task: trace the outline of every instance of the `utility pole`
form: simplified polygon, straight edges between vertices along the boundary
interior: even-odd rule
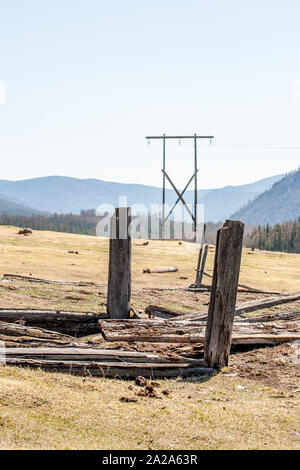
[[[194,176],[195,174],[194,181],[195,184],[194,189],[194,215],[195,219],[194,224],[194,231],[196,235],[197,229],[197,184],[197,174],[198,170],[197,163],[197,137],[195,133],[194,140]]]
[[[165,134],[163,136],[163,191],[162,210],[162,219],[164,222],[165,218],[165,190],[166,192],[165,183],[166,178],[165,171],[165,151],[166,147]],[[165,237],[164,223],[163,225],[162,223],[162,239],[166,238]]]
[[[183,203],[192,220],[195,234],[195,239],[197,239],[198,221],[197,213],[198,197],[198,180],[197,176],[198,170],[198,156],[197,143],[198,139],[208,139],[212,142],[215,136],[200,136],[196,134],[185,136],[167,136],[164,134],[161,136],[148,136],[145,138],[149,141],[155,139],[159,139],[163,141],[163,166],[162,170],[163,176],[162,205],[162,239],[165,239],[165,225],[168,219],[174,210],[179,201]],[[184,139],[194,139],[194,173],[186,185],[182,192],[179,191],[171,179],[166,170],[166,139],[177,139],[180,141]],[[176,193],[178,198],[166,217],[165,213],[166,195],[166,178]],[[193,180],[194,180],[194,202],[192,211],[189,209],[183,197],[184,194]]]

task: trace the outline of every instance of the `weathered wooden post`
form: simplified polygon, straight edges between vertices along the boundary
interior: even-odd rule
[[[201,266],[199,271],[197,274],[196,288],[201,288],[203,276],[204,275],[205,265],[207,257],[209,245],[205,245],[201,262]]]
[[[243,222],[227,220],[222,229],[218,230],[216,246],[212,287],[205,337],[205,359],[208,366],[218,369],[227,366],[230,352],[232,332],[241,260],[244,226]]]
[[[201,286],[203,277],[208,250],[208,245],[204,245],[206,229],[206,224],[204,224],[203,229],[202,238],[199,252],[196,272],[196,276],[195,283],[190,286],[190,288],[200,288]],[[204,254],[203,252],[204,249]]]
[[[130,208],[124,207],[116,208],[114,216],[111,219],[111,226],[109,246],[109,266],[108,281],[107,304],[107,312],[111,319],[128,319],[130,315],[131,283],[131,238],[129,232],[129,226],[131,218]]]

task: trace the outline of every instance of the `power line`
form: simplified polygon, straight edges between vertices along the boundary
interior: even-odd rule
[[[293,147],[281,146],[280,144],[268,145],[249,145],[229,144],[217,144],[213,146],[219,148],[240,148],[249,149],[270,150],[300,150],[300,147]]]
[[[215,144],[211,145],[212,143],[205,145],[199,143],[200,148],[237,148],[246,149],[269,150],[291,150],[296,151],[300,150],[300,142],[295,142],[279,144],[221,144]],[[175,139],[179,139],[178,140],[179,145],[189,147],[193,146],[193,142],[181,142],[181,139],[189,139],[194,137],[189,135],[188,137],[182,136],[172,136],[167,138]],[[151,139],[157,139],[161,138],[160,136],[158,137],[147,137],[149,144]],[[202,137],[200,136],[197,138],[203,138],[210,139],[210,136],[206,136]]]

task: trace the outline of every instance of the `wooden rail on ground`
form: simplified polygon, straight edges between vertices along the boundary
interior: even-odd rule
[[[33,309],[0,309],[0,326],[2,326],[2,322],[13,323],[18,323],[21,325],[25,325],[28,327],[35,327],[53,331],[61,334],[80,337],[88,335],[99,333],[98,324],[98,319],[107,318],[107,315],[99,315],[91,313],[79,312],[69,312],[53,310]]]
[[[159,343],[204,344],[205,338],[206,321],[162,320],[135,320],[99,320],[100,329],[105,340],[109,342],[126,342],[130,343],[143,342]],[[282,342],[300,340],[300,313],[296,314],[285,314],[276,316],[274,322],[274,317],[269,321],[263,317],[259,317],[257,321],[253,319],[234,322],[231,340],[231,343],[235,345],[250,345],[248,344],[263,345],[267,344],[271,345],[278,344]]]
[[[26,367],[37,368],[49,371],[66,372],[78,375],[84,375],[102,377],[113,377],[130,378],[140,376],[149,378],[156,377],[167,377],[211,375],[214,370],[203,366],[203,362],[180,356],[170,357],[159,354],[155,354],[142,352],[97,349],[67,348],[12,348],[6,350],[6,364],[12,366],[16,365]]]

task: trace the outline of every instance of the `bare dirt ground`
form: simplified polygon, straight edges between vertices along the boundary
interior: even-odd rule
[[[104,284],[100,286],[90,286],[64,285],[48,284],[37,282],[31,282],[24,280],[18,280],[0,279],[0,308],[42,308],[46,309],[51,308],[62,310],[77,311],[85,311],[97,313],[106,312],[106,287]],[[168,290],[161,290],[155,287],[133,287],[132,292],[132,300],[135,307],[141,312],[149,305],[154,304],[181,311],[181,314],[207,310],[211,293],[208,292],[200,292],[196,293],[183,290],[183,288]],[[300,310],[300,301],[292,303],[285,304],[259,311],[259,314],[284,312]],[[237,303],[247,302],[252,300],[269,297],[273,295],[239,292],[237,299]]]
[[[283,344],[272,347],[256,348],[252,350],[244,352],[236,352],[230,356],[229,368],[233,373],[237,373],[239,377],[249,379],[261,384],[271,387],[283,393],[289,392],[289,396],[295,396],[300,393],[300,362],[297,364],[294,359],[295,351],[291,344]]]

